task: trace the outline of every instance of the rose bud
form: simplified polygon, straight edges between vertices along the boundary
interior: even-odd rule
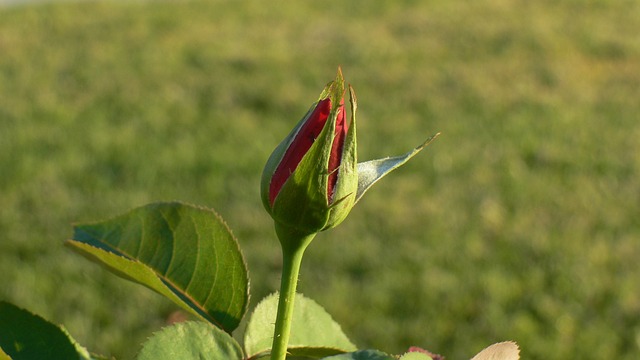
[[[357,172],[355,115],[356,101],[353,91],[350,89],[352,111],[350,124],[346,122],[344,99],[344,80],[339,69],[336,79],[327,85],[317,101],[286,138],[278,146],[271,155],[263,171],[261,185],[261,195],[264,206],[276,222],[276,228],[281,227],[299,234],[312,234],[335,226],[342,222],[354,204],[358,186]]]
[[[263,171],[261,183],[261,193],[263,204],[275,221],[279,237],[297,237],[310,235],[336,226],[342,222],[353,207],[370,187],[384,176],[402,165],[428,145],[439,133],[429,138],[424,143],[403,155],[357,163],[356,146],[356,127],[355,116],[357,101],[353,89],[349,85],[351,112],[351,121],[347,124],[344,103],[344,80],[339,68],[336,79],[327,85],[316,102],[286,138],[277,147],[271,155]]]

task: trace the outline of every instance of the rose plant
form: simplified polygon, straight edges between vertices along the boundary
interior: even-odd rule
[[[223,220],[213,210],[177,202],[149,204],[104,221],[75,225],[73,237],[65,244],[83,256],[104,266],[117,275],[145,286],[166,297],[192,315],[192,320],[169,325],[151,336],[142,346],[136,359],[224,359],[243,360],[264,358],[283,360],[288,358],[350,360],[426,360],[443,358],[418,347],[411,347],[404,355],[391,355],[378,350],[358,349],[323,308],[314,301],[296,293],[299,269],[306,248],[317,234],[340,224],[367,190],[382,177],[405,163],[430,143],[437,134],[404,155],[357,163],[356,118],[357,101],[353,88],[348,86],[351,121],[347,121],[344,96],[347,89],[340,69],[336,78],[325,87],[318,99],[285,139],[277,146],[266,162],[260,184],[262,203],[274,221],[275,232],[281,245],[283,266],[280,290],[261,301],[252,312],[246,327],[242,347],[232,334],[248,311],[249,282],[245,261],[235,238]],[[80,346],[64,329],[10,303],[0,301],[0,359],[106,359]],[[518,348],[513,342],[493,344],[472,359],[518,359]]]

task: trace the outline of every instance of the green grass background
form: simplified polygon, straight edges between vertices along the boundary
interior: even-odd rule
[[[341,67],[358,94],[359,157],[363,160],[403,153],[439,130],[443,135],[418,157],[374,187],[339,228],[319,235],[307,252],[298,289],[324,306],[359,346],[399,353],[415,344],[454,359],[466,359],[494,341],[515,340],[521,345],[523,359],[638,359],[640,347],[640,1],[494,1],[219,1],[199,2],[63,3],[0,7],[0,296],[66,326],[73,336],[93,351],[131,359],[147,336],[161,327],[175,307],[154,293],[113,276],[63,247],[73,223],[102,219],[152,201],[176,199],[215,208],[229,222],[245,252],[252,279],[252,305],[279,285],[280,254],[271,223],[259,201],[258,184],[264,161]]]

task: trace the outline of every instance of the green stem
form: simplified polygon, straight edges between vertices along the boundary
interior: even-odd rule
[[[290,334],[296,290],[301,262],[306,248],[316,234],[302,235],[281,227],[276,224],[276,230],[282,246],[283,264],[281,283],[276,321],[271,354],[271,360],[286,360],[287,348]]]

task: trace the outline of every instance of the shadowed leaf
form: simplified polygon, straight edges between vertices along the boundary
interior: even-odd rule
[[[7,302],[0,301],[0,360],[12,359],[17,360],[62,359],[71,359],[90,360],[88,352],[74,341],[64,329],[38,316]]]

